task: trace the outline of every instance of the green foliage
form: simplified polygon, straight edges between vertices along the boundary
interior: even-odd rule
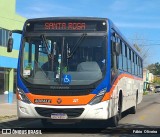
[[[154,79],[153,83],[160,85],[160,78],[155,76]]]
[[[27,70],[32,70],[32,63],[28,63],[28,65],[24,68]]]
[[[145,91],[144,93],[143,91],[143,95],[147,95],[149,93]]]
[[[148,65],[147,69],[152,73],[154,74],[152,75],[160,75],[160,65],[157,61],[157,63],[149,65]]]

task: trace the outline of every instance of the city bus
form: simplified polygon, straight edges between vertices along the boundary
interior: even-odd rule
[[[13,42],[12,33],[17,33],[21,34],[21,40],[19,52],[17,71],[17,91],[16,91],[18,106],[17,105],[19,119],[26,118],[32,118],[41,119],[42,123],[45,124],[50,121],[54,122],[54,121],[58,122],[94,120],[102,121],[106,122],[110,118],[110,125],[117,126],[122,116],[122,112],[129,110],[130,113],[136,113],[137,104],[139,104],[142,100],[143,91],[142,70],[143,64],[141,56],[135,48],[129,44],[129,43],[110,19],[104,18],[78,17],[52,17],[50,18],[46,18],[28,19],[24,25],[23,30],[13,30],[10,34],[7,50],[8,52],[12,52]]]

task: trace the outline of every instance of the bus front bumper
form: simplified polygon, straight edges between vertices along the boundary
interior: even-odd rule
[[[66,121],[68,118],[69,120],[74,119],[81,120],[85,119],[92,120],[101,120],[108,119],[109,117],[109,113],[108,115],[109,109],[109,101],[100,102],[100,103],[94,105],[90,105],[72,106],[52,106],[46,105],[28,104],[18,100],[18,107],[17,105],[18,113],[18,117],[21,118],[46,118],[51,119],[51,115],[53,114],[53,109],[55,113],[66,113],[68,117],[67,117]]]

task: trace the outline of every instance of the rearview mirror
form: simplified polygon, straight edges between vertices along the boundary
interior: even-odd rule
[[[12,52],[13,44],[13,38],[11,38],[13,37],[9,38],[7,48],[7,52]]]

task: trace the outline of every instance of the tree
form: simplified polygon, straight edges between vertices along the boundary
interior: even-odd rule
[[[160,65],[157,61],[157,63],[149,65],[148,65],[147,69],[152,73],[155,75],[160,75]]]

